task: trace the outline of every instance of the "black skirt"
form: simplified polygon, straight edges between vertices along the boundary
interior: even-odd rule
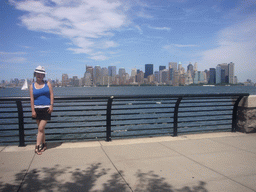
[[[42,120],[51,120],[51,114],[46,111],[50,108],[35,108],[36,116],[37,117],[31,119]]]

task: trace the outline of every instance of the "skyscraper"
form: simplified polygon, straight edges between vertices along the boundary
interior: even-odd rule
[[[101,82],[102,77],[101,68],[100,66],[95,66],[93,72],[93,76],[94,84],[96,85],[100,85],[102,81]]]
[[[125,68],[119,68],[119,77],[121,77],[126,73]]]
[[[69,82],[68,75],[66,74],[62,74],[62,86],[67,86]]]
[[[137,69],[133,68],[132,70],[131,68],[131,77],[137,76],[136,75],[137,73]]]
[[[115,77],[116,75],[116,66],[108,66],[108,76]]]
[[[177,62],[169,62],[169,79],[172,81],[174,77],[174,74],[177,70]]]
[[[153,64],[145,64],[145,71],[144,78],[146,78],[150,75],[153,75]]]
[[[195,71],[199,70],[197,68],[197,62],[195,62],[194,67],[194,71]]]
[[[166,69],[166,66],[159,66],[159,71]]]
[[[222,70],[220,65],[217,65],[216,68],[216,84],[220,84],[221,82],[221,72]]]
[[[215,84],[216,82],[216,69],[214,68],[210,68],[210,73],[209,84]]]
[[[222,63],[224,64],[219,64],[219,65],[221,68],[221,83],[228,83],[229,80],[228,75],[228,64],[226,63]]]
[[[232,62],[231,61],[228,65],[228,72],[229,82],[230,84],[234,84],[234,63]]]

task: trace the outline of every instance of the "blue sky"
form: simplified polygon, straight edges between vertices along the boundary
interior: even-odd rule
[[[154,71],[158,70],[159,65],[168,66],[168,62],[181,62],[185,69],[189,63],[198,63],[198,70],[203,70],[215,67],[221,63],[235,62],[235,73],[240,83],[249,78],[256,82],[256,0],[250,0],[157,0],[107,0],[39,0],[35,1],[31,0],[24,1],[20,0],[1,0],[0,5],[1,28],[0,55],[0,80],[9,80],[13,78],[32,78],[33,70],[39,65],[45,66],[47,73],[47,78],[60,79],[63,73],[67,73],[70,77],[75,76],[82,77],[85,71],[85,65],[106,67],[113,65],[119,68],[124,67],[129,74],[132,68],[144,70],[145,64],[150,63],[154,64]]]

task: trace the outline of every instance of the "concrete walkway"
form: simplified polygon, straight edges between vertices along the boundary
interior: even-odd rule
[[[111,142],[99,141],[75,143],[52,143],[48,144],[48,149],[41,155],[34,154],[34,145],[23,147],[10,146],[0,147],[0,191],[62,191],[74,191],[113,192],[118,191],[122,192],[126,191],[153,192],[160,191],[167,192],[171,191],[184,192],[210,191],[247,192],[256,191],[256,134],[230,133],[212,133],[208,134],[185,135],[177,137],[162,137],[141,139],[115,140]]]

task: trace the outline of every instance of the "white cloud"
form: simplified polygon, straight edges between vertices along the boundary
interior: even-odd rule
[[[215,66],[220,63],[227,63],[231,62],[235,63],[235,74],[239,77],[241,81],[245,81],[248,78],[256,80],[255,74],[256,74],[255,60],[256,56],[256,24],[255,22],[256,18],[256,14],[250,15],[247,19],[236,24],[219,31],[216,42],[217,42],[217,47],[213,49],[208,50],[201,52],[201,60],[197,62],[200,63],[207,68],[210,66]],[[252,74],[249,77],[248,74]]]
[[[28,60],[27,59],[23,57],[12,57],[14,58],[9,58],[2,60],[6,63],[19,64],[24,63]]]
[[[0,52],[0,55],[21,55],[28,54],[26,52]]]
[[[9,1],[19,10],[26,11],[24,15],[20,17],[22,24],[30,30],[56,34],[71,40],[76,47],[72,47],[68,49],[77,53],[85,53],[91,55],[96,52],[98,48],[105,49],[118,46],[116,42],[108,40],[108,38],[114,35],[113,30],[119,29],[129,24],[127,17],[124,12],[125,7],[120,2],[99,0],[85,0],[67,1],[53,0],[51,5],[45,1],[41,0],[18,1],[13,0]],[[92,58],[97,58],[94,55]],[[100,47],[96,45],[103,45]]]
[[[168,27],[156,27],[148,26],[148,28],[158,30],[163,30],[170,31],[172,29]]]
[[[90,57],[91,59],[99,61],[99,60],[103,60],[101,61],[106,60],[109,58],[103,55],[97,55],[95,56]]]

